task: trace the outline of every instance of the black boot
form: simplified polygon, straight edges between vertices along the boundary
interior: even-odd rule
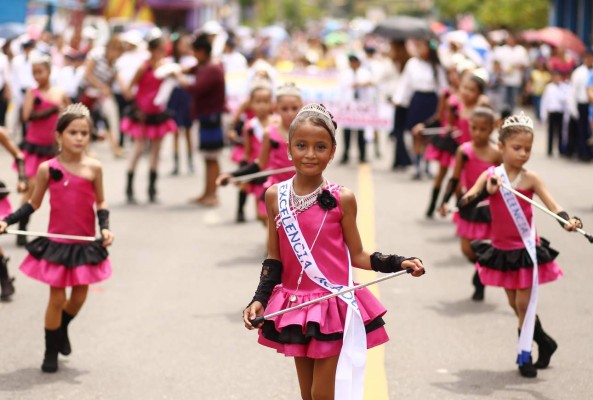
[[[242,223],[246,221],[244,213],[244,207],[246,203],[247,199],[247,193],[241,190],[239,191],[238,204],[237,219],[235,220],[239,223]]]
[[[45,329],[45,351],[43,363],[41,367],[43,372],[52,373],[56,372],[58,369],[58,353],[60,338],[60,329],[52,330]]]
[[[524,363],[518,367],[521,376],[528,378],[533,378],[537,377],[537,370],[533,363],[532,362],[532,358],[530,354],[528,362]],[[520,337],[521,331],[521,329],[518,329],[519,338]]]
[[[157,193],[156,188],[157,172],[154,170],[150,170],[149,177],[149,183],[148,190],[149,202],[152,203],[156,203],[156,197]]]
[[[175,176],[179,175],[179,154],[175,153],[177,154],[174,154],[174,167],[171,173],[171,175]]]
[[[19,247],[23,247],[27,245],[27,236],[25,235],[16,235],[16,245]],[[26,231],[30,219],[29,215],[28,217],[24,218],[19,221],[18,228],[19,230]]]
[[[8,258],[4,257],[0,257],[0,300],[5,301],[9,300],[12,295],[14,294],[15,290],[13,284],[14,278],[11,278],[8,273],[7,262],[8,264]]]
[[[134,179],[134,172],[132,171],[128,171],[127,176],[126,196],[128,204],[136,204],[136,201],[134,197],[133,183]]]
[[[483,301],[484,297],[485,287],[481,281],[479,276],[478,271],[475,271],[472,281],[472,282],[474,286],[474,292],[472,296],[472,300],[475,301]]]
[[[59,353],[66,356],[72,353],[71,346],[69,341],[68,332],[68,326],[70,322],[74,319],[75,315],[71,315],[63,310],[62,313],[62,319],[60,329],[61,336],[60,337],[61,340],[59,348]]]
[[[539,369],[543,369],[547,368],[550,362],[553,353],[557,350],[558,346],[556,342],[543,330],[541,323],[538,316],[536,316],[536,319],[534,331],[534,340],[538,346],[538,359],[534,366]]]
[[[433,218],[434,212],[436,208],[437,201],[440,193],[440,188],[434,187],[433,186],[429,207],[426,213],[426,217],[429,218]]]

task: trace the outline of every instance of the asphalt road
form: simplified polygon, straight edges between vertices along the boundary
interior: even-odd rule
[[[116,241],[110,252],[114,270],[112,279],[92,287],[85,307],[71,325],[72,356],[60,359],[60,372],[46,375],[39,370],[43,353],[43,317],[48,294],[47,287],[24,276],[17,269],[26,252],[14,246],[14,237],[2,236],[0,243],[11,260],[10,271],[17,276],[14,301],[0,304],[0,399],[7,399],[299,399],[293,361],[257,344],[255,333],[244,330],[240,314],[257,285],[261,261],[265,255],[265,230],[255,220],[252,199],[248,208],[248,224],[235,224],[236,191],[231,187],[220,190],[222,205],[214,209],[199,208],[186,202],[201,191],[203,167],[198,161],[196,174],[170,178],[169,146],[164,150],[158,205],[146,205],[147,160],[139,166],[137,188],[141,206],[125,206],[123,193],[126,161],[113,159],[102,143],[95,150],[105,166],[105,183]],[[419,279],[403,277],[380,284],[380,296],[389,311],[385,318],[391,340],[384,348],[388,398],[413,400],[500,399],[552,400],[593,398],[593,350],[589,344],[593,327],[593,305],[591,293],[593,247],[579,235],[565,233],[553,219],[535,210],[538,229],[561,253],[558,260],[565,270],[565,278],[542,287],[538,312],[546,329],[560,345],[550,367],[532,381],[519,376],[515,365],[516,323],[502,290],[488,288],[484,304],[470,301],[472,266],[462,258],[452,223],[446,220],[427,220],[423,217],[430,190],[429,181],[413,182],[408,172],[393,173],[389,168],[392,144],[382,140],[382,158],[371,160],[374,240],[377,250],[421,257],[429,273]],[[584,220],[585,228],[593,229],[593,166],[544,156],[545,136],[538,131],[535,153],[527,167],[540,173],[561,205]],[[347,166],[331,165],[326,176],[358,192],[365,183],[358,175],[359,166],[352,162]],[[15,180],[7,153],[0,154],[1,177],[13,188]],[[48,211],[47,204],[32,217],[31,230],[46,230]],[[366,397],[373,400],[385,397],[378,394]]]

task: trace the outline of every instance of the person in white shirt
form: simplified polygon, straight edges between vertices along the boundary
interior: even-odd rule
[[[236,50],[236,45],[233,39],[228,39],[225,44],[224,50],[220,57],[221,62],[223,65],[225,73],[244,72],[248,69],[247,60],[245,56]]]
[[[5,126],[5,118],[11,96],[10,80],[11,78],[10,68],[10,64],[8,58],[4,53],[0,51],[0,126]]]
[[[494,59],[498,61],[502,67],[503,71],[504,97],[505,102],[512,112],[516,105],[516,100],[523,83],[523,75],[525,70],[530,64],[529,54],[525,48],[517,43],[516,39],[511,35],[508,36],[506,44],[495,49],[494,54]]]
[[[587,92],[587,88],[588,80],[593,71],[593,51],[588,50],[584,56],[582,65],[575,69],[571,76],[571,93],[569,99],[569,107],[571,115],[577,119],[576,150],[578,158],[583,161],[590,161],[593,157],[593,153],[587,141],[591,135],[591,127],[589,123],[589,100]]]
[[[439,94],[446,86],[446,76],[439,60],[435,43],[422,40],[417,40],[415,44],[417,55],[408,60],[405,67],[393,100],[397,107],[408,107],[406,119],[406,130],[410,131],[419,123],[423,123],[434,115],[437,109]],[[422,174],[421,167],[422,156],[424,149],[424,142],[420,136],[414,134],[414,162],[416,169],[413,179],[421,179]],[[426,175],[430,175],[428,169],[428,162],[425,166]]]
[[[547,121],[548,127],[548,141],[547,152],[548,156],[552,156],[555,139],[558,143],[558,149],[560,154],[565,153],[565,144],[562,137],[565,113],[568,111],[567,101],[568,103],[569,86],[564,79],[563,74],[559,71],[553,71],[552,83],[547,84],[542,97],[540,113],[542,121]]]
[[[359,57],[353,54],[348,56],[350,68],[343,71],[341,78],[342,93],[341,100],[351,104],[356,104],[356,101],[370,101],[373,93],[374,80],[371,73],[367,68],[363,66]],[[349,159],[349,152],[352,132],[356,133],[358,137],[359,160],[361,164],[366,162],[366,142],[364,129],[353,129],[346,126],[343,130],[344,138],[344,152],[341,160],[341,164],[346,164]]]

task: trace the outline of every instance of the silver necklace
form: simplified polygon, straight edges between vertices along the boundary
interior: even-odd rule
[[[520,183],[523,176],[523,171],[520,171],[516,177],[511,183],[511,187],[515,189]]]
[[[293,186],[290,195],[290,204],[293,210],[301,212],[306,210],[312,206],[317,202],[317,199],[322,190],[325,180],[323,180],[319,186],[312,192],[308,194],[300,196],[296,194]]]

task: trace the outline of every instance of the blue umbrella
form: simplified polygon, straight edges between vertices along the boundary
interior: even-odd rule
[[[27,31],[26,25],[22,23],[11,22],[7,23],[0,24],[0,38],[7,40],[9,40],[19,36],[23,34]]]

